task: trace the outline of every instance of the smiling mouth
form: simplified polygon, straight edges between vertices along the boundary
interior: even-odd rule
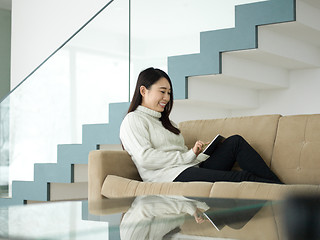
[[[159,103],[160,106],[164,108],[165,107],[167,103]]]

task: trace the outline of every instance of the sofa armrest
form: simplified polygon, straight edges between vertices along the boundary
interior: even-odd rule
[[[114,175],[128,178],[136,180],[142,180],[129,154],[125,151],[94,150],[89,153],[88,168],[88,201],[94,201],[99,200],[104,198],[101,194],[102,185],[105,179],[109,175]]]

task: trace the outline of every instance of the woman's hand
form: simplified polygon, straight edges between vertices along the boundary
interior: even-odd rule
[[[202,152],[204,144],[203,142],[199,140],[200,141],[197,141],[192,149],[193,151],[196,155],[197,156]]]
[[[195,214],[194,212],[194,217],[196,222],[201,224],[201,223],[205,222],[205,217],[202,212],[201,210],[197,209],[196,210]]]

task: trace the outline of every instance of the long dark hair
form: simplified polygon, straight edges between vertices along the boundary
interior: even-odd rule
[[[167,79],[170,85],[171,90],[170,93],[170,100],[165,107],[164,111],[161,113],[161,117],[160,120],[165,128],[170,131],[177,135],[180,134],[180,130],[172,125],[171,120],[170,122],[169,116],[171,112],[173,104],[173,94],[172,83],[169,76],[163,71],[159,69],[156,69],[151,67],[144,70],[139,74],[134,94],[130,105],[128,111],[128,113],[135,111],[138,106],[141,105],[142,101],[142,96],[140,92],[140,87],[143,86],[147,88],[148,89],[161,78],[163,77]]]

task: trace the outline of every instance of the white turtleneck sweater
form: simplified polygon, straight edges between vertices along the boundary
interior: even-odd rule
[[[129,209],[125,214],[120,224],[120,232],[121,240],[125,240],[130,239],[130,240],[137,239],[142,240],[147,239],[151,240],[162,239],[168,233],[174,229],[181,226],[188,218],[187,213],[193,217],[198,208],[205,212],[210,207],[204,202],[186,198],[181,196],[172,196],[150,195],[148,196],[137,196]]]
[[[127,114],[122,123],[120,129],[120,138],[125,149],[131,156],[143,181],[152,182],[171,182],[183,171],[187,168],[194,166],[207,159],[208,155],[200,154],[196,156],[192,149],[189,150],[185,145],[184,139],[181,134],[177,135],[164,128],[160,120],[161,113],[142,106],[140,105],[135,111]]]

